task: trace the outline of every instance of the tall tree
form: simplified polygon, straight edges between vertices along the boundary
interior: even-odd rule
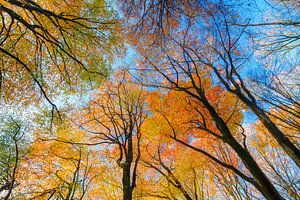
[[[124,70],[120,70],[112,81],[105,84],[105,88],[101,88],[99,92],[89,104],[89,107],[86,108],[85,121],[81,125],[82,128],[93,135],[93,140],[100,141],[101,143],[111,145],[113,149],[111,149],[117,157],[117,164],[122,170],[123,200],[131,200],[133,197],[133,192],[137,182],[137,177],[138,167],[141,155],[140,145],[142,136],[141,127],[144,121],[147,116],[145,99],[147,95],[147,92],[130,80],[129,74]]]
[[[69,1],[71,0],[49,1],[15,0],[0,1],[0,19],[1,23],[0,34],[0,42],[1,46],[0,51],[1,56],[0,71],[0,84],[1,98],[7,101],[15,99],[19,101],[22,100],[30,101],[35,97],[39,99],[40,93],[55,111],[57,108],[50,95],[61,92],[56,89],[60,86],[69,86],[67,91],[77,91],[81,88],[76,84],[80,80],[85,80],[94,83],[99,83],[109,74],[109,63],[113,49],[117,36],[116,32],[118,24],[114,17],[112,9],[103,1]]]

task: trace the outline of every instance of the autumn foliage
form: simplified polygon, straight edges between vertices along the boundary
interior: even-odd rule
[[[269,0],[264,6],[269,8],[261,14],[251,18],[252,14],[261,12],[252,2],[212,1],[121,0],[117,1],[93,0],[0,0],[0,199],[30,199],[99,200],[130,200],[134,199],[151,200],[168,199],[205,200],[216,199],[241,200],[264,199],[271,200],[300,200],[300,156],[299,65],[297,55],[299,48],[299,24],[297,16],[298,6],[288,1]]]

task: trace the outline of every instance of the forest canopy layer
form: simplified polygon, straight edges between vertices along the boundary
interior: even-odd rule
[[[279,200],[300,200],[300,3],[295,0],[184,0],[180,1],[160,0],[0,0],[0,199],[7,200],[39,199],[44,200],[131,200],[135,199],[150,200],[168,199],[173,200],[252,200],[256,199]]]

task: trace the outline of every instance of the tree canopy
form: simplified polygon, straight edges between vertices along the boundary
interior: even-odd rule
[[[177,1],[167,0],[121,0],[117,1],[95,0],[0,0],[0,199],[83,200],[93,199],[116,200],[130,200],[134,199],[151,200],[167,199],[206,200],[216,199],[241,200],[265,199],[270,200],[300,200],[300,89],[299,36],[300,4],[296,1],[268,0],[264,1],[190,0]]]

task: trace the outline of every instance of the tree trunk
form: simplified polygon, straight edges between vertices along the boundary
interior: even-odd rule
[[[256,105],[255,104],[245,100],[241,99],[245,104],[249,106],[252,111],[257,115],[260,120],[271,134],[276,140],[283,149],[291,159],[295,162],[298,167],[299,169],[300,167],[300,150],[290,141],[288,137],[286,137],[284,133],[277,127],[265,113],[265,112]]]
[[[256,187],[263,195],[266,199],[271,200],[283,200],[283,199],[277,190],[269,179],[261,169],[253,158],[248,151],[247,151],[232,137],[233,138],[228,138],[228,143],[235,151],[241,159],[246,167],[247,168],[258,183],[259,184],[259,188]]]
[[[132,189],[130,181],[130,163],[128,166],[128,163],[125,163],[123,170],[123,177],[122,181],[123,187],[123,200],[132,200]]]
[[[126,158],[123,168],[123,177],[122,181],[123,187],[123,200],[132,200],[133,186],[132,188],[131,179],[131,166],[133,159],[133,150],[132,137],[132,133],[133,132],[129,131],[127,151]]]
[[[240,145],[232,135],[230,130],[227,125],[224,121],[218,114],[214,108],[207,100],[204,95],[199,92],[200,93],[201,97],[201,101],[203,104],[208,110],[210,114],[213,118],[218,128],[222,134],[223,136],[223,141],[230,145],[231,148],[235,151],[242,161],[246,167],[250,172],[259,185],[259,187],[254,185],[263,195],[266,199],[271,200],[283,200],[283,199],[277,190],[272,183],[264,173],[253,158],[249,152]]]

